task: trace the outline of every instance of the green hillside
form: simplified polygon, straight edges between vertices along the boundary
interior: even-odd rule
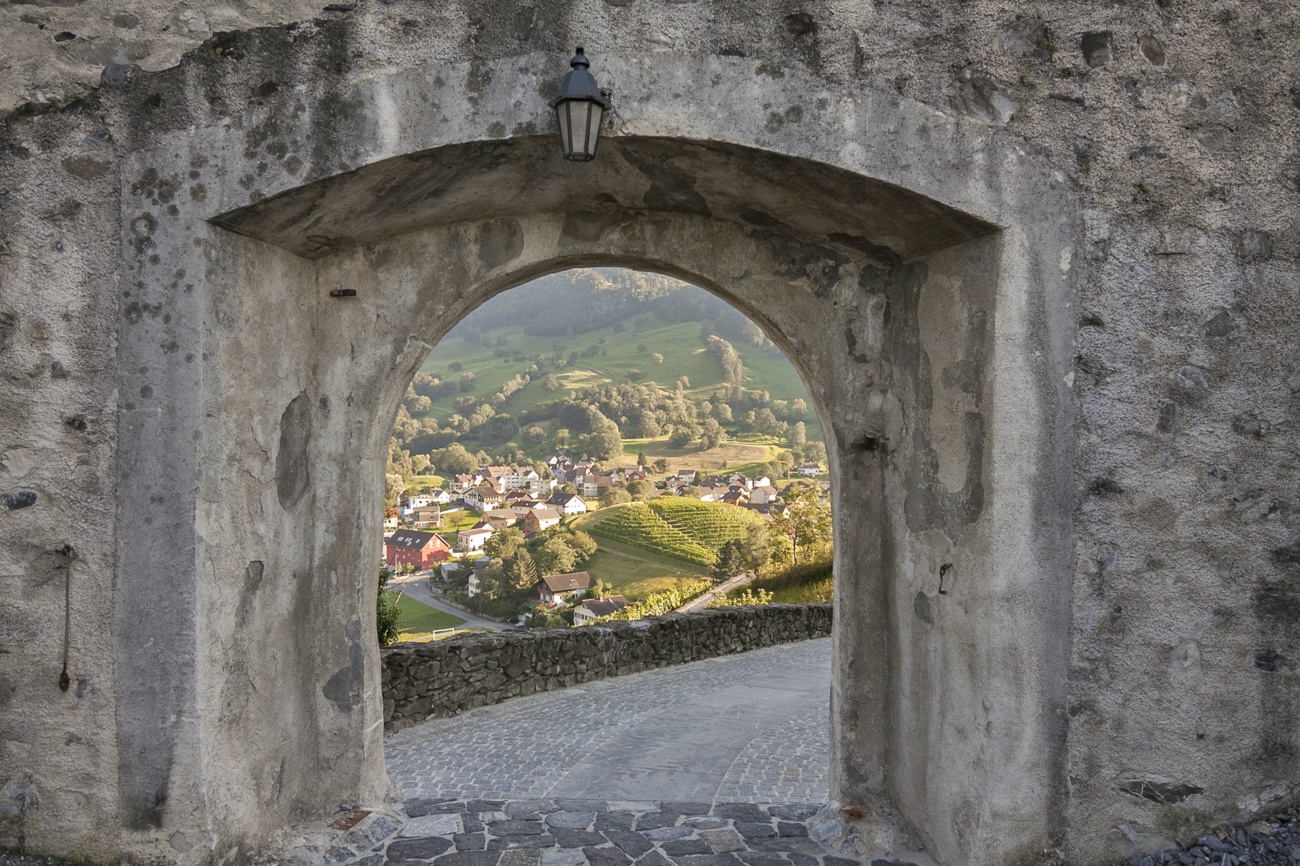
[[[602,510],[600,520],[589,520],[582,528],[601,539],[610,540],[708,568],[716,562],[716,550],[728,541],[745,537],[748,527],[762,520],[752,512],[726,503],[715,503],[675,497],[660,497],[648,503],[637,502]]]
[[[648,503],[649,507],[666,523],[705,548],[715,550],[729,541],[744,539],[749,527],[762,522],[761,518],[754,512],[727,503],[705,502],[693,499],[676,497],[659,497]]]
[[[526,377],[535,357],[548,357],[596,348],[597,355],[579,359],[561,369],[551,369],[561,388],[554,392],[545,392],[542,378],[536,379],[509,397],[499,410],[513,415],[563,397],[570,396],[584,388],[633,381],[657,383],[670,392],[679,378],[685,376],[691,384],[684,392],[692,400],[712,399],[723,386],[721,365],[705,351],[699,338],[700,324],[653,322],[650,327],[618,333],[610,326],[563,339],[524,335],[523,326],[515,325],[479,332],[494,344],[491,348],[450,334],[437,344],[421,367],[421,371],[453,382],[467,372],[474,373],[474,387],[432,400],[432,413],[439,421],[456,413],[455,404],[458,397],[469,396],[480,402],[487,400],[515,375]],[[751,347],[735,346],[745,368],[745,388],[768,391],[774,401],[803,399],[811,408],[811,397],[792,364],[783,355]],[[819,423],[811,409],[803,416],[809,440],[821,438]],[[460,438],[472,452],[479,444],[470,437]],[[496,354],[499,349],[510,352],[504,359]],[[656,363],[653,354],[663,355],[663,363]]]

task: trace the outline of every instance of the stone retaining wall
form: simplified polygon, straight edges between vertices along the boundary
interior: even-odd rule
[[[470,709],[538,692],[563,688],[585,682],[736,653],[783,643],[830,636],[833,613],[829,604],[723,608],[629,622],[616,622],[570,629],[526,630],[488,634],[476,633],[429,643],[398,644],[382,650],[385,730],[391,733],[433,718],[452,716]]]

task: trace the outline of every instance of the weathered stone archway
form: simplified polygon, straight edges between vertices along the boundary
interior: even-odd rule
[[[867,92],[837,92],[802,74],[774,77],[749,60],[631,55],[607,62],[622,115],[592,166],[559,161],[544,101],[524,98],[553,76],[549,53],[468,66],[449,64],[270,92],[238,118],[177,127],[123,162],[121,210],[123,320],[116,367],[121,397],[112,669],[115,766],[100,768],[102,788],[76,838],[91,853],[168,852],[193,861],[261,845],[276,829],[324,806],[385,796],[371,583],[388,419],[429,344],[488,296],[550,269],[598,263],[646,267],[686,277],[725,296],[760,322],[802,369],[829,432],[838,514],[834,796],[866,812],[857,829],[870,844],[909,824],[943,863],[994,862],[1053,845],[1063,831],[1064,697],[1071,553],[1069,471],[1070,203],[1059,177],[1011,144],[914,104]],[[673,99],[682,85],[701,78],[736,97],[729,110]],[[175,80],[162,98],[183,98],[204,83]],[[952,589],[939,596],[938,569],[952,563]],[[94,827],[121,826],[120,834],[85,841]],[[779,119],[741,109],[748,105],[779,106]],[[859,448],[868,435],[888,438],[884,451]]]
[[[513,98],[529,79],[543,80],[553,57],[532,56],[489,68],[436,67],[357,83],[345,99],[286,96],[252,112],[239,134],[210,129],[136,158],[123,204],[137,322],[124,350],[123,394],[141,395],[136,414],[162,403],[171,429],[126,425],[121,447],[161,472],[153,484],[131,475],[124,491],[138,517],[122,528],[118,621],[136,623],[144,587],[159,579],[159,533],[192,540],[193,578],[179,581],[197,677],[160,689],[155,652],[180,638],[173,618],[122,631],[116,660],[123,687],[119,780],[124,814],[146,833],[210,828],[219,847],[242,838],[250,844],[323,803],[381,797],[384,787],[376,655],[370,630],[386,420],[430,344],[486,297],[532,276],[572,264],[615,263],[677,273],[722,294],[758,320],[802,368],[833,436],[839,594],[836,651],[834,796],[868,812],[858,829],[869,842],[888,838],[900,815],[943,862],[992,861],[1050,843],[1062,828],[1051,803],[1060,796],[1070,500],[1058,478],[1070,468],[1059,438],[1070,409],[1060,382],[1068,361],[1067,202],[1034,161],[914,106],[864,95],[795,121],[797,135],[680,106],[665,125],[661,74],[683,72],[642,56],[612,66],[626,117],[592,166],[563,165],[546,135],[545,104]],[[263,152],[309,137],[323,111],[352,131],[316,161],[318,181],[281,180],[285,192],[256,200],[243,189],[263,166]],[[693,70],[762,104],[797,104],[809,82],[769,80],[741,62],[712,60]],[[845,124],[925,135],[935,146],[911,167],[881,147],[836,142]],[[203,348],[168,383],[149,373],[167,344]],[[436,98],[464,110],[464,123],[418,126],[419,108]],[[471,129],[517,130],[488,142],[459,141]],[[193,529],[176,512],[174,496],[193,496]],[[955,588],[940,598],[937,571],[950,562]],[[190,190],[166,213],[164,185]],[[888,438],[884,452],[859,448],[868,434]],[[474,93],[475,76],[510,86]],[[982,163],[983,175],[951,168],[961,160]]]

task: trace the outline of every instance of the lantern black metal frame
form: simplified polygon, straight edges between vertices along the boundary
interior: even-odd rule
[[[589,71],[590,64],[582,46],[578,46],[570,62],[571,72],[566,75],[560,93],[550,104],[555,111],[560,128],[562,150],[565,159],[573,161],[589,161],[595,158],[603,116],[610,106],[610,102],[601,92],[594,77]]]

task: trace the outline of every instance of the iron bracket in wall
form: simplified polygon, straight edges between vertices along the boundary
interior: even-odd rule
[[[862,441],[856,442],[851,446],[854,450],[859,452],[874,451],[887,451],[889,440],[886,436],[873,432],[866,434]]]

